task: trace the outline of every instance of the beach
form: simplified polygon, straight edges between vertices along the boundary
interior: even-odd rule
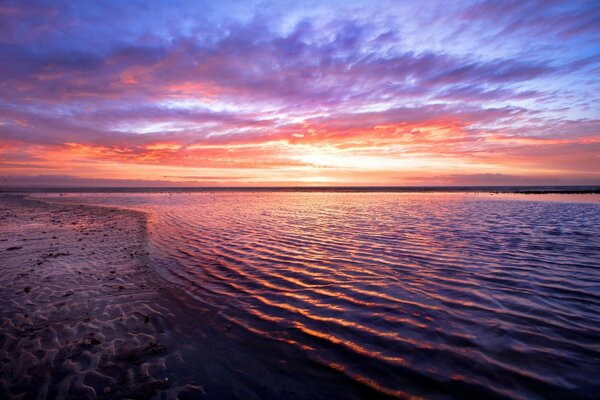
[[[0,399],[307,399],[464,398],[519,399],[542,397],[589,399],[600,393],[597,381],[600,299],[597,288],[600,251],[598,236],[600,197],[596,194],[408,193],[234,191],[214,192],[125,191],[73,193],[0,194]]]
[[[178,362],[180,356],[176,353],[166,353],[163,343],[168,332],[165,317],[172,315],[162,293],[164,289],[147,265],[145,216],[141,213],[95,207],[60,206],[11,196],[3,196],[0,201],[2,207],[0,236],[1,292],[1,398],[55,398],[136,397],[150,393],[156,388],[165,388],[168,383],[162,375],[170,364]]]
[[[546,396],[588,399],[600,392],[594,379],[599,351],[597,268],[600,263],[598,195],[558,194],[291,192],[151,192],[1,194],[0,199],[0,397],[19,399],[281,399],[464,398],[517,399]]]
[[[149,264],[148,241],[149,221],[145,213],[115,208],[50,203],[15,195],[0,195],[0,399],[84,399],[161,398],[176,399],[219,398],[367,398],[374,393],[369,389],[312,364],[286,367],[285,359],[291,353],[262,354],[264,345],[258,342],[240,346],[235,327],[219,318],[217,310],[193,301],[156,274]],[[294,372],[310,379],[312,385],[307,388]],[[270,365],[264,366],[261,359],[273,359]]]

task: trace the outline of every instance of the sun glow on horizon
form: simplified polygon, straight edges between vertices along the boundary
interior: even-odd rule
[[[299,4],[273,4],[268,14],[256,2],[191,8],[186,3],[157,1],[152,8],[121,19],[108,19],[120,6],[109,1],[94,18],[66,1],[38,8],[15,7],[15,14],[0,12],[4,28],[0,52],[4,52],[0,90],[0,174],[8,184],[56,182],[144,184],[234,185],[295,185],[299,182],[338,184],[600,184],[600,83],[592,74],[599,66],[597,39],[599,31],[592,22],[599,9],[581,2],[545,4],[543,19],[524,5],[493,8],[500,18],[493,18],[478,1],[458,1],[448,8],[436,0],[420,6],[405,1],[385,5],[353,0],[344,7],[327,1],[314,8]],[[210,16],[197,23],[190,16],[210,10]],[[184,17],[186,26],[176,23]]]

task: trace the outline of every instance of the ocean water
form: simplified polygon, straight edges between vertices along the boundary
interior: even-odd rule
[[[284,360],[290,365],[310,362],[374,390],[382,396],[440,398],[598,398],[600,389],[600,195],[533,195],[440,193],[265,192],[109,193],[48,194],[54,200],[140,209],[151,215],[150,257],[163,278],[180,289],[193,302],[210,305],[228,325],[239,332],[239,351],[251,350],[254,339],[266,344],[266,353],[290,348],[293,359]],[[256,353],[255,362],[272,362]]]

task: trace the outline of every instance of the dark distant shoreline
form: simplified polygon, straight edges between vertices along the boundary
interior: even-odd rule
[[[312,187],[314,186],[284,187],[277,187],[0,187],[0,192],[11,193],[39,193],[43,192],[56,193],[129,193],[157,192],[161,193],[178,192],[334,192],[397,193],[408,193],[412,192],[423,193],[450,192],[514,194],[600,194],[600,186],[346,186],[340,187],[334,186]]]

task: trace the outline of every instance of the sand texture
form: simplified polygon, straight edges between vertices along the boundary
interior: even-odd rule
[[[169,365],[181,359],[177,352],[167,352],[163,343],[167,329],[165,319],[169,312],[159,294],[158,281],[147,265],[145,218],[141,213],[100,208],[54,205],[4,195],[0,201],[0,363],[0,397],[17,399],[42,398],[93,398],[150,397],[170,384],[163,376]]]

